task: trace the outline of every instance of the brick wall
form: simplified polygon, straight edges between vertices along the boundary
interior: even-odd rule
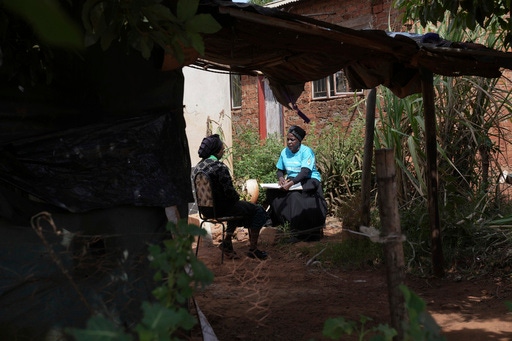
[[[356,102],[360,102],[359,109],[363,109],[364,96],[360,95],[356,96],[350,95],[333,99],[316,100],[312,100],[312,93],[311,84],[310,82],[305,85],[305,89],[303,93],[297,101],[297,105],[300,110],[310,118],[312,123],[320,130],[324,128],[326,124],[332,123],[346,128],[353,119],[354,108],[353,107]],[[284,114],[285,118],[285,127],[292,125],[304,125],[303,120],[299,117],[295,111],[286,109]]]
[[[319,20],[351,28],[357,29],[401,30],[401,26],[399,12],[394,9],[390,9],[392,5],[392,1],[386,0],[351,0],[345,1],[341,0],[304,0],[297,3],[292,3],[282,9],[292,13],[307,16]],[[389,29],[388,24],[388,18],[393,27]]]
[[[233,141],[236,141],[236,137],[240,130],[249,127],[254,127],[254,129],[258,129],[259,125],[258,96],[258,81],[257,77],[242,75],[241,79],[242,87],[242,108],[232,110]]]

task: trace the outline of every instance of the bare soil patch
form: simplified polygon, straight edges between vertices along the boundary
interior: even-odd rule
[[[215,274],[214,283],[196,294],[195,299],[211,325],[217,338],[222,341],[241,340],[249,341],[274,340],[284,341],[311,340],[329,340],[322,336],[323,324],[328,318],[342,316],[349,320],[360,321],[361,314],[373,320],[366,325],[389,324],[389,308],[387,294],[386,273],[384,267],[361,270],[328,269],[321,264],[307,265],[308,258],[304,256],[303,248],[342,238],[341,224],[331,221],[327,225],[324,239],[318,242],[284,245],[271,242],[272,238],[267,239],[262,236],[261,248],[269,253],[269,258],[263,262],[244,256],[248,249],[248,242],[241,233],[233,245],[240,256],[238,260],[223,259],[225,264],[221,264],[220,250],[216,247],[220,239],[218,231],[213,231],[213,242],[201,242],[198,256]],[[405,284],[425,300],[428,310],[440,326],[449,341],[512,340],[512,314],[505,305],[505,301],[512,301],[512,285],[510,277],[491,277],[472,279],[449,275],[442,279],[413,277],[408,275]],[[353,334],[342,340],[358,340]]]

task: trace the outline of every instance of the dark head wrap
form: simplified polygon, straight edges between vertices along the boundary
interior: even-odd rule
[[[199,157],[203,159],[208,158],[209,156],[217,154],[221,149],[223,145],[223,143],[218,134],[214,134],[204,138],[199,148],[198,153]]]
[[[294,125],[289,128],[288,133],[290,133],[294,135],[300,141],[302,141],[306,134],[306,131],[301,128],[301,127]]]

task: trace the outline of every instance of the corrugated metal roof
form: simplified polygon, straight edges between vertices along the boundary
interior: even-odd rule
[[[265,7],[276,8],[292,3],[299,2],[302,0],[277,0],[266,4]]]

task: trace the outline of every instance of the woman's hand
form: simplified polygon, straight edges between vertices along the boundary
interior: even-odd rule
[[[280,187],[284,187],[284,186],[286,183],[286,181],[284,177],[281,177],[280,176],[279,181],[278,183]]]
[[[281,186],[283,190],[288,191],[294,184],[292,180],[285,180],[285,183],[282,185]]]

